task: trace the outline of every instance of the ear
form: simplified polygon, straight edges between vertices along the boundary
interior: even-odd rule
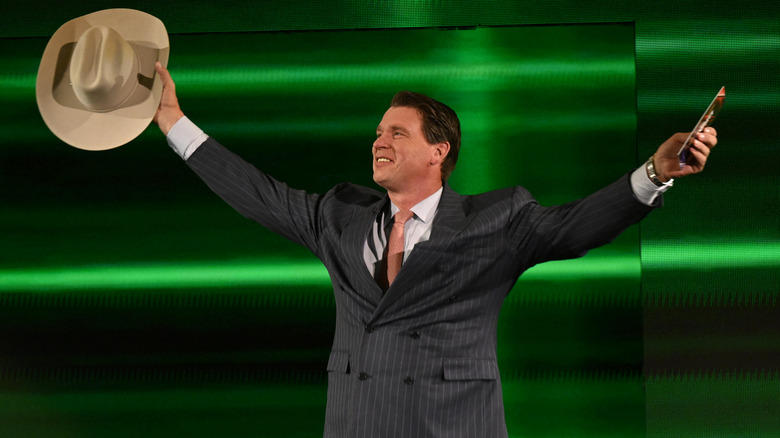
[[[442,164],[449,152],[450,146],[449,142],[441,142],[443,143],[433,144],[434,149],[430,164],[433,165]]]

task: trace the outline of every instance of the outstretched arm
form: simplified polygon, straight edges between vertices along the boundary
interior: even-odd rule
[[[321,196],[295,190],[263,173],[210,138],[185,117],[179,105],[175,90],[175,85],[167,69],[157,62],[156,70],[163,84],[163,91],[160,104],[153,120],[167,137],[171,146],[212,190],[242,215],[259,223],[269,229],[316,252],[318,241],[317,211]],[[198,154],[192,153],[198,148]]]

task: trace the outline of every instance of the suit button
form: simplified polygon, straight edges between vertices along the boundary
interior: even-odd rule
[[[373,326],[369,325],[366,325],[364,328],[365,332],[368,333],[372,333],[374,330]]]
[[[413,339],[418,339],[421,337],[421,333],[418,331],[413,331],[409,333],[409,336]]]
[[[456,295],[452,295],[449,299],[450,304],[451,303],[455,303],[453,302],[457,301],[457,297]]]
[[[414,379],[412,377],[408,376],[402,381],[407,385],[412,385],[414,383]]]
[[[362,372],[358,374],[358,379],[362,381],[364,381],[371,377],[366,373],[364,372]]]

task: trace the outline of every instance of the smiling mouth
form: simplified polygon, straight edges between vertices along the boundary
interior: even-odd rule
[[[393,161],[392,160],[382,157],[380,157],[375,160],[379,163],[385,162],[389,163]]]

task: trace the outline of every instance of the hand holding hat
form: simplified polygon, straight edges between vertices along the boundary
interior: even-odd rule
[[[163,134],[167,135],[170,130],[177,121],[184,115],[179,106],[175,91],[175,84],[166,68],[159,62],[156,65],[156,70],[162,83],[163,89],[159,106],[153,120],[156,124],[157,123]]]
[[[87,150],[106,150],[128,143],[143,132],[155,116],[163,93],[163,83],[156,78],[155,64],[167,65],[169,53],[168,35],[162,21],[148,14],[130,9],[108,9],[83,16],[67,22],[55,32],[46,47],[39,68],[36,86],[36,96],[40,112],[49,129],[59,138],[72,146]]]

